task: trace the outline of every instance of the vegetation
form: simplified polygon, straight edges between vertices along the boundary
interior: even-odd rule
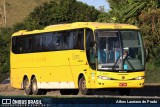
[[[105,0],[109,2],[111,10],[109,12],[105,12],[103,5],[98,12],[93,6],[88,6],[88,5],[81,2],[79,2],[75,0],[41,0],[38,5],[37,1],[36,0],[32,0],[24,1],[26,0],[22,0],[18,3],[23,4],[28,4],[34,2],[36,4],[31,6],[41,5],[37,7],[27,16],[25,15],[25,19],[21,22],[14,24],[12,28],[4,28],[0,29],[0,56],[1,54],[0,61],[0,72],[8,72],[9,70],[9,55],[10,37],[12,33],[21,29],[25,29],[29,30],[36,29],[40,29],[47,25],[63,23],[69,23],[79,21],[95,21],[102,22],[123,23],[127,23],[137,25],[141,30],[143,37],[145,49],[146,49],[148,54],[146,67],[147,73],[146,71],[147,82],[156,82],[160,81],[157,79],[160,75],[160,40],[160,1],[158,0],[119,0],[117,3],[117,0]],[[7,8],[12,7],[10,2],[6,0],[7,2]],[[49,1],[42,4],[40,3],[42,1]],[[20,14],[19,15],[15,15],[19,17],[23,16],[24,15]],[[13,2],[16,1],[20,1],[18,0],[12,0]]]
[[[141,30],[143,37],[144,42],[144,46],[148,54],[146,60],[147,61],[146,68],[146,81],[149,82],[159,82],[158,78],[160,77],[160,29],[160,1],[158,0],[119,0],[119,2],[116,1],[118,0],[106,0],[109,2],[111,10],[106,14],[101,16],[99,19],[102,19],[99,21],[106,22],[127,23],[137,25]]]
[[[10,47],[9,49],[10,45],[10,37],[13,32],[11,28],[3,28],[5,29],[0,29],[0,72],[3,73],[10,71],[9,70],[10,65],[9,67],[10,64],[9,61],[10,55],[9,57],[10,53],[9,54],[10,50]]]
[[[30,30],[43,28],[44,27],[48,25],[54,24],[65,23],[69,23],[79,21],[96,21],[97,18],[100,12],[97,10],[92,6],[88,6],[88,5],[81,2],[79,2],[75,0],[60,0],[54,1],[56,0],[51,0],[50,2],[46,2],[41,5],[40,6],[35,8],[24,20],[23,22],[13,25],[13,28],[6,28],[0,29],[0,56],[1,54],[0,61],[0,72],[2,73],[9,72],[9,56],[10,40],[11,34],[16,31],[24,29]]]
[[[50,3],[45,3],[42,5],[36,8],[35,9],[26,19],[24,22],[25,27],[28,29],[34,29],[43,28],[45,26],[53,24],[65,23],[69,23],[79,21],[95,21],[97,18],[98,13],[99,15],[99,11],[97,10],[92,6],[92,7],[82,3],[83,2],[78,2],[75,0],[59,0],[59,2],[57,3],[53,1],[49,2]]]
[[[5,0],[6,12],[7,27],[10,27],[16,23],[18,23],[22,22],[25,17],[31,12],[32,12],[34,8],[40,5],[44,2],[48,2],[51,0]],[[3,9],[3,5],[2,1],[4,0],[0,0],[0,8],[2,11],[2,15],[4,15],[3,11],[4,7]],[[1,29],[4,25],[2,23],[1,11],[0,12],[0,27]]]

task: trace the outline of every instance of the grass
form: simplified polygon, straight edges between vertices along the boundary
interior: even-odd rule
[[[33,11],[36,6],[38,6],[44,2],[49,1],[51,0],[5,0],[6,2],[6,11],[7,23],[7,27],[11,27],[13,25],[18,22],[22,22],[25,17],[31,12]],[[3,13],[3,5],[2,0],[0,0],[0,7]],[[2,18],[0,14],[0,16],[0,22],[1,24],[2,22]],[[0,24],[0,27],[4,27],[2,26],[4,25]]]
[[[150,63],[147,63],[146,66],[145,79],[145,83],[160,83],[160,67],[158,67]]]

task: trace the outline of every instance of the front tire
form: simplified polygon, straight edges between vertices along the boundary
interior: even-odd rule
[[[23,85],[26,95],[32,95],[33,94],[32,91],[32,84],[30,84],[28,78],[25,78],[23,82]]]
[[[84,75],[81,79],[80,77],[79,84],[79,90],[82,95],[87,95],[91,94],[91,90],[90,90],[86,88],[86,81],[84,77]]]

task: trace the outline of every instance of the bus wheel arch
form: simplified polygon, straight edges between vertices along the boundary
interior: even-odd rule
[[[84,75],[82,74],[80,74],[78,80],[78,85],[80,94],[84,95],[88,95],[91,94],[91,90],[87,89],[86,86],[86,79]]]
[[[25,75],[23,79],[23,89],[24,89],[26,94],[28,95],[32,95],[33,94],[32,91],[32,87],[31,89],[32,85],[27,76]]]

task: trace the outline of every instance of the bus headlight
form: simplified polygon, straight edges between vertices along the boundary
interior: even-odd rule
[[[105,76],[98,76],[99,79],[106,80],[110,80],[112,78]]]
[[[136,77],[135,80],[140,80],[144,79],[144,76],[138,76],[140,77]]]

